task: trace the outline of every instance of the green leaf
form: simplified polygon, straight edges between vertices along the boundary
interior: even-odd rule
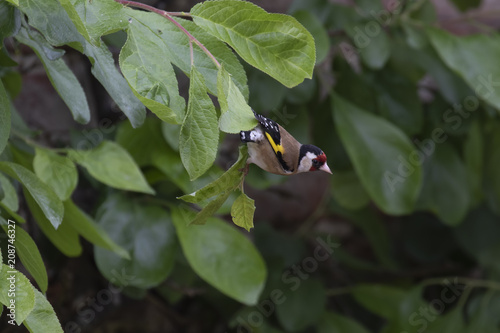
[[[117,144],[110,141],[103,141],[100,145],[93,149],[84,151],[69,150],[69,157],[88,170],[91,176],[107,185],[119,189],[154,194],[155,192],[146,181],[141,171],[127,151]]]
[[[487,207],[482,206],[469,213],[465,220],[453,230],[455,238],[462,249],[479,263],[482,267],[495,269],[498,272],[500,272],[500,263],[497,259],[500,254],[500,246],[498,246],[497,236],[500,231],[500,225],[498,222],[498,217],[493,214]]]
[[[34,30],[29,31],[23,27],[15,38],[20,42],[27,45],[33,49],[42,62],[49,78],[52,84],[72,113],[74,119],[83,124],[90,122],[90,112],[85,93],[78,80],[73,73],[62,59],[49,59],[47,55],[47,50],[52,51],[53,49],[43,38],[43,36]]]
[[[253,219],[254,215],[255,207],[254,200],[248,197],[245,193],[241,193],[238,197],[234,202],[231,209],[231,214],[233,222],[240,227],[244,228],[248,231],[254,227]]]
[[[15,322],[19,325],[27,318],[34,308],[35,304],[35,290],[27,278],[20,272],[4,264],[0,263],[2,267],[0,271],[0,290],[3,290],[0,294],[0,303],[6,306],[10,305],[11,297],[8,296],[8,292],[11,288],[11,281],[15,286],[15,298],[14,296],[15,304]],[[7,314],[10,313],[9,309],[6,309]]]
[[[33,173],[33,160],[34,156],[32,148],[26,145],[22,144],[17,145],[11,144],[9,146],[11,158],[7,159],[8,161],[12,161],[23,167]]]
[[[144,26],[149,28],[149,32],[147,35],[148,40],[155,41],[162,43],[154,48],[161,48],[162,62],[167,59],[186,74],[189,75],[191,70],[189,39],[186,34],[173,24],[158,14],[135,10],[127,8],[127,14],[132,20],[131,26]],[[231,75],[233,80],[247,100],[249,92],[245,70],[232,50],[224,43],[206,32],[191,21],[175,18],[176,21],[180,24],[209,50],[219,63],[222,63]],[[211,94],[217,95],[217,79],[218,69],[213,61],[198,47],[194,44],[193,51],[193,55],[194,65],[204,77],[208,89]],[[143,52],[150,52],[149,48]]]
[[[15,232],[15,240],[16,252],[23,265],[33,277],[44,294],[47,290],[48,284],[48,279],[46,269],[44,263],[37,246],[28,233],[17,224],[16,223]],[[8,233],[8,225],[0,218],[0,224],[7,235]]]
[[[498,215],[500,215],[500,174],[498,171],[498,165],[500,165],[500,151],[498,148],[500,144],[500,126],[495,126],[492,134],[488,137],[487,141],[488,143],[485,148],[485,156],[486,156],[483,181],[485,196],[490,208]]]
[[[162,120],[170,123],[181,124],[184,117],[185,101],[179,94],[177,79],[174,70],[166,56],[170,51],[160,37],[152,32],[152,27],[148,24],[144,23],[137,19],[131,19],[127,32],[128,38],[120,53],[119,61],[122,72],[132,89],[134,93],[144,105],[158,116]]]
[[[422,316],[415,316],[416,309],[426,309],[429,307],[429,303],[422,298],[423,290],[423,285],[419,284],[408,290],[403,290],[396,288],[381,286],[377,293],[369,293],[364,297],[374,297],[370,302],[374,307],[377,298],[380,305],[385,302],[389,303],[381,305],[387,313],[383,318],[387,318],[387,324],[381,332],[389,333],[390,332],[410,332],[415,329],[415,324],[422,322],[418,320]],[[379,294],[386,289],[389,297],[385,298],[383,294]],[[358,302],[361,295],[355,296],[355,297]],[[391,315],[390,308],[392,306],[392,313]],[[377,284],[372,286],[377,288]],[[400,298],[398,303],[399,296]]]
[[[378,73],[374,82],[374,87],[378,93],[377,96],[379,109],[382,115],[400,128],[408,135],[414,135],[420,132],[423,124],[423,115],[422,104],[417,93],[417,85],[395,72],[389,70],[385,70]]]
[[[0,155],[6,147],[9,137],[10,133],[11,121],[10,108],[11,110],[10,100],[4,87],[0,79]]]
[[[364,110],[370,110],[374,108],[374,105],[377,105],[379,96],[375,88],[377,85],[375,80],[370,80],[370,76],[358,74],[359,73],[354,72],[350,65],[343,60],[339,65],[337,76],[337,83],[335,87],[335,92],[342,97]]]
[[[221,114],[219,122],[219,126],[221,130],[227,133],[238,133],[243,130],[249,130],[253,128],[258,124],[250,107],[246,102],[241,92],[231,78],[229,73],[221,66],[218,74],[217,81],[218,99],[221,109]]]
[[[160,207],[130,200],[120,194],[108,197],[100,207],[96,218],[99,224],[114,242],[124,248],[130,254],[131,260],[125,259],[110,251],[99,247],[95,247],[94,258],[101,273],[110,281],[121,286],[132,286],[140,288],[148,288],[156,286],[166,279],[173,267],[177,250],[177,244],[174,229],[169,215],[166,210]],[[117,275],[123,275],[120,279]]]
[[[239,170],[245,166],[247,158],[247,146],[245,145],[240,146],[240,147],[238,160],[220,177],[214,181],[200,189],[190,194],[188,194],[178,198],[190,203],[199,203],[211,198],[220,193],[230,191],[238,186],[242,179],[243,173]]]
[[[161,126],[161,130],[163,138],[172,149],[177,152],[179,151],[179,141],[180,131],[181,127],[174,124],[167,123],[162,121]]]
[[[431,1],[424,1],[421,3],[415,2],[408,6],[409,16],[412,20],[410,21],[418,21],[415,23],[419,24],[421,22],[426,24],[431,25],[436,22],[437,18],[437,13],[436,8],[437,6]],[[471,0],[474,1],[476,0]]]
[[[23,217],[19,215],[6,206],[3,202],[0,201],[0,208],[3,208],[8,216],[12,217],[16,222],[25,223],[26,221]],[[1,209],[0,211],[1,213]]]
[[[19,0],[5,0],[8,2],[16,6],[19,6]]]
[[[112,55],[105,44],[101,43],[100,47],[89,44],[79,32],[58,0],[46,0],[42,1],[34,0],[20,0],[21,4],[20,8],[29,18],[30,25],[40,31],[50,44],[55,46],[68,45],[75,48],[86,55],[91,62],[92,66],[91,72],[103,86],[112,98],[129,119],[134,127],[140,126],[144,120],[145,116],[145,110],[143,105],[134,95],[127,82],[117,69]],[[57,21],[57,25],[52,23]]]
[[[479,122],[475,121],[468,132],[466,140],[464,144],[464,150],[463,154],[464,158],[467,178],[467,182],[469,186],[471,198],[471,205],[474,206],[480,202],[483,197],[482,182],[484,163],[484,143]]]
[[[16,190],[7,177],[0,173],[0,186],[4,193],[4,197],[0,201],[0,205],[6,208],[10,211],[16,212],[19,208],[19,201]]]
[[[404,299],[406,294],[404,290],[397,288],[384,285],[368,284],[357,284],[352,290],[352,295],[356,301],[372,312],[386,319],[398,319],[397,314],[398,308]]]
[[[95,46],[87,42],[77,29],[65,10],[61,5],[58,0],[46,0],[41,2],[33,0],[21,0],[21,10],[28,16],[30,25],[39,30],[51,45],[59,46],[64,45],[69,45],[84,53],[89,59],[92,64],[92,73],[103,86],[112,98],[129,119],[134,127],[140,126],[144,120],[146,112],[141,102],[135,97],[126,80],[120,73],[116,67],[112,55],[105,44],[101,43],[100,47]],[[57,25],[52,23],[57,21]]]
[[[85,24],[80,17],[77,10],[70,0],[60,0],[60,3],[67,13],[67,14],[74,24],[75,27],[78,31],[88,42],[93,43],[99,45],[100,40],[92,39],[89,34],[85,25]]]
[[[428,39],[423,31],[417,25],[410,22],[406,23],[401,24],[406,36],[405,40],[408,46],[409,46],[413,49],[422,49],[428,45]],[[398,50],[393,50],[393,54],[398,52]]]
[[[209,96],[207,95],[205,83],[202,75],[193,67],[191,72],[189,92],[188,110],[181,128],[179,145],[179,149],[182,162],[190,176],[191,180],[193,180],[204,174],[211,166],[215,160],[217,149],[219,136],[219,132],[217,124],[217,116],[215,108]]]
[[[230,195],[232,190],[227,190],[227,191],[220,193],[216,198],[211,201],[199,212],[196,215],[193,219],[189,224],[202,225],[206,223],[207,219],[214,215],[222,206],[226,201]]]
[[[463,12],[468,10],[472,8],[476,8],[480,6],[481,2],[481,0],[452,0],[452,2],[459,10]]]
[[[19,181],[30,194],[43,214],[54,228],[57,228],[61,223],[64,213],[64,208],[61,201],[59,199],[49,186],[44,183],[34,174],[30,171],[19,165],[11,162],[0,162],[0,171]]]
[[[383,68],[390,56],[391,50],[390,42],[389,38],[381,26],[374,21],[370,21],[365,24],[356,24],[353,28],[348,27],[346,31],[353,41],[360,54],[362,60],[369,68],[377,70]],[[372,26],[378,29],[372,32],[369,27],[373,27]]]
[[[368,45],[360,50],[361,58],[366,65],[372,69],[380,69],[384,67],[386,63],[390,56],[391,50],[390,42],[389,38],[386,33],[383,31],[379,33],[379,34],[372,38]]]
[[[333,9],[335,9],[335,6],[327,1],[323,0],[310,0],[306,2],[299,0],[293,0],[288,8],[288,13],[293,14],[298,11],[302,10],[306,10],[312,13],[317,16],[318,20],[323,23],[333,14]],[[354,7],[351,8],[354,10]]]
[[[249,102],[255,112],[262,113],[268,110],[275,110],[280,109],[287,93],[287,88],[273,78],[262,72],[252,67],[248,66],[247,71],[248,71],[250,95]],[[306,82],[311,80],[307,80]]]
[[[329,312],[325,312],[322,317],[319,323],[318,328],[318,333],[343,333],[347,332],[352,333],[370,333],[364,326],[360,324],[355,320],[337,313]]]
[[[343,172],[335,171],[331,177],[331,190],[334,198],[341,206],[350,210],[357,210],[369,204],[370,198],[363,187],[358,177],[354,171],[349,171]]]
[[[84,0],[60,0],[61,4],[64,8],[80,33],[90,42],[96,45],[100,45],[100,37],[107,34],[120,30],[125,29],[128,24],[124,11],[124,6],[114,1],[102,0],[94,0],[90,1]]]
[[[5,2],[0,2],[0,49],[4,48],[3,47],[3,40],[8,37],[15,35],[19,30],[21,26],[21,16],[19,10],[15,7],[11,5],[4,1]]]
[[[359,9],[346,3],[347,4],[335,3],[324,1],[328,3],[328,10],[325,10],[323,3],[317,7],[316,14],[324,18],[323,20],[329,30],[345,30],[346,27],[355,25],[356,24],[362,24],[363,17],[359,13]],[[309,2],[302,4],[306,7],[305,10],[310,8]],[[320,3],[323,0],[319,0]]]
[[[29,24],[40,32],[50,45],[57,46],[68,45],[82,51],[86,42],[85,39],[79,32],[58,0],[46,0],[42,1],[36,0],[19,0],[19,9],[28,16]]]
[[[122,123],[118,129],[116,138],[116,142],[128,151],[140,167],[149,166],[154,166],[160,170],[175,184],[183,190],[187,190],[190,183],[188,175],[183,166],[179,155],[167,145],[161,131],[161,121],[152,117],[147,117],[144,124],[139,128],[135,129],[128,123]]]
[[[208,223],[202,226],[198,225],[187,226],[194,217],[194,213],[181,209],[174,209],[172,218],[185,256],[194,271],[204,280],[224,294],[247,305],[255,305],[264,287],[267,273],[264,261],[252,243],[244,236],[231,226],[215,218],[209,219]]]
[[[53,308],[44,295],[34,288],[35,303],[34,307],[26,319],[23,324],[26,326],[31,333],[45,332],[58,333],[63,333],[63,330],[55,312]]]
[[[253,66],[265,72],[289,88],[301,83],[305,78],[311,78],[316,58],[313,38],[309,32],[293,18],[282,14],[269,14],[259,7],[249,2],[224,0],[222,1],[209,1],[197,4],[191,10],[191,14],[195,23],[214,36],[227,43],[247,62]]]
[[[468,313],[467,318],[470,318],[468,327],[468,332],[498,333],[499,329],[498,328],[500,321],[496,315],[500,310],[500,298],[497,290],[491,289],[479,297],[478,295],[471,303],[469,307],[471,313]]]
[[[141,126],[144,121],[146,114],[144,106],[134,94],[126,80],[116,67],[113,56],[104,43],[99,47],[87,44],[85,52],[92,64],[91,72],[103,86],[114,101],[127,117],[130,121],[134,128]]]
[[[97,224],[86,214],[70,200],[64,202],[65,214],[64,222],[70,225],[83,237],[95,245],[111,251],[125,259],[130,259],[129,253],[122,247],[118,245],[108,236],[106,232],[101,226]]]
[[[77,232],[67,221],[63,221],[60,226],[56,229],[54,227],[48,220],[42,212],[39,206],[35,202],[32,196],[26,191],[24,191],[24,195],[29,208],[38,225],[42,231],[56,248],[57,248],[65,255],[69,257],[74,257],[78,256],[82,253],[82,249]]]
[[[383,6],[381,1],[377,0],[356,0],[354,1],[355,3],[357,8],[363,16],[368,15],[369,13],[378,11],[383,9]]]
[[[78,182],[78,174],[75,165],[68,157],[59,155],[58,154],[47,149],[37,148],[35,150],[35,156],[33,162],[33,168],[35,173],[39,178],[53,189],[61,201],[67,200],[73,192]]]
[[[356,107],[342,98],[335,95],[333,99],[334,116],[336,128],[351,160],[355,170],[361,182],[373,201],[386,213],[400,215],[412,212],[420,190],[422,175],[420,164],[411,164],[407,170],[404,163],[415,150],[408,137],[400,130],[385,120]]]
[[[433,212],[444,222],[449,225],[454,226],[458,225],[464,218],[468,210],[470,199],[470,194],[468,188],[466,170],[464,164],[453,147],[445,142],[437,145],[432,141],[428,141],[429,149],[432,147],[433,152],[428,151],[423,153],[428,156],[425,160],[423,166],[424,173],[423,178],[423,184],[417,206],[420,209],[427,209]]]
[[[286,101],[291,104],[296,104],[300,105],[301,104],[303,105],[311,101],[311,100],[315,95],[317,91],[317,81],[314,79],[311,80],[307,79],[297,86],[287,90],[286,97]]]
[[[479,97],[493,106],[500,111],[500,95],[498,77],[500,77],[500,69],[498,66],[498,60],[500,57],[500,34],[482,35],[456,36],[444,31],[434,28],[428,28],[426,31],[434,47],[448,67],[460,75],[475,92]],[[481,53],[476,51],[481,49]]]
[[[287,332],[301,332],[309,326],[317,323],[325,309],[326,301],[326,291],[320,280],[310,278],[294,285],[299,287],[295,290],[292,286],[286,289],[283,296],[284,302],[276,305],[276,314],[281,326],[285,328]],[[290,277],[289,281],[293,281]]]
[[[16,131],[23,135],[28,136],[32,135],[33,133],[28,127],[22,118],[12,104],[11,103],[12,108],[11,109],[11,113],[12,129]]]
[[[13,100],[18,97],[21,91],[22,87],[22,76],[19,72],[6,70],[6,72],[4,68],[4,74],[1,80],[3,84],[8,96]],[[10,108],[10,112],[13,112],[14,107],[11,103]],[[5,48],[0,49],[0,54],[5,51]],[[0,59],[0,66],[5,67],[5,66]]]
[[[443,96],[450,104],[459,103],[463,103],[465,97],[473,95],[473,92],[460,76],[450,69],[441,59],[436,51],[429,45],[422,50],[417,50],[406,48],[406,60],[410,57],[429,75],[435,80]],[[400,50],[405,48],[405,47],[399,47]],[[403,65],[406,62],[402,61]]]
[[[323,26],[321,22],[314,14],[309,11],[305,10],[299,10],[301,11],[294,12],[293,15],[298,21],[300,23],[310,32],[314,39],[315,46],[316,52],[316,65],[324,61],[328,53],[330,48],[330,40],[328,34],[326,30]]]
[[[449,103],[443,100],[440,95],[436,95],[432,103],[425,109],[428,115],[427,119],[430,123],[429,129],[431,128],[435,131],[440,131],[441,128],[445,133],[455,137],[464,136],[469,132],[473,119],[464,108],[464,104],[455,104],[452,108]],[[476,107],[479,106],[479,100],[475,97],[475,103]],[[469,107],[467,103],[467,108]]]
[[[440,315],[433,320],[429,325],[426,330],[426,332],[433,333],[462,333],[475,332],[465,328],[465,321],[463,316],[461,307],[457,306],[445,314]]]

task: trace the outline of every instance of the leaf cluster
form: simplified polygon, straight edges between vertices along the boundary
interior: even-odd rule
[[[169,13],[141,4],[126,6],[124,1],[91,0],[0,0],[0,223],[5,235],[9,218],[16,221],[18,258],[38,289],[16,269],[18,325],[23,324],[32,332],[62,332],[62,327],[44,295],[49,285],[44,259],[25,220],[30,218],[56,248],[70,258],[83,252],[81,237],[94,245],[94,259],[103,276],[136,297],[153,288],[173,304],[186,295],[168,288],[164,281],[220,292],[209,301],[221,309],[234,331],[244,326],[257,332],[301,332],[313,329],[319,332],[386,332],[414,331],[497,332],[500,303],[498,296],[498,216],[500,212],[500,146],[499,33],[456,36],[437,27],[435,7],[427,0],[400,2],[388,9],[378,1],[358,0],[352,7],[321,0],[295,0],[288,15],[271,14],[248,2],[230,0],[208,1],[195,5],[189,13]],[[235,162],[225,171],[214,164],[224,135],[256,126],[251,106],[258,112],[269,112],[302,142],[312,142],[325,150],[334,173],[321,214],[349,221],[362,237],[371,255],[358,257],[342,247],[331,253],[347,278],[331,279],[331,258],[304,278],[294,267],[306,268],[307,250],[331,238],[320,228],[311,232],[306,222],[299,233],[317,236],[314,240],[290,236],[266,226],[254,228],[255,241],[214,215],[230,215],[235,225],[250,231],[254,226],[254,201],[245,194],[243,186],[247,152],[243,145]],[[85,91],[65,60],[67,52],[77,52],[90,62],[91,71],[128,120],[119,125],[115,136],[82,150],[78,142],[69,147],[50,148],[35,141],[36,134],[23,123],[12,103],[21,89],[16,54],[21,44],[30,47],[44,66],[47,76],[77,123],[87,124],[92,118]],[[444,266],[442,262],[456,264],[460,275],[480,275],[484,280],[457,277],[453,288],[468,287],[444,306],[447,311],[431,320],[418,311],[432,308],[450,286],[441,279],[413,277],[411,269]],[[96,214],[87,214],[73,195],[80,186],[90,186],[98,194]],[[267,188],[282,181],[253,169],[247,180],[253,187]],[[118,68],[105,40],[127,35],[119,49]],[[272,312],[256,326],[252,320],[272,299]],[[359,283],[376,274],[391,277],[391,284]],[[479,1],[455,0],[460,11],[479,6]],[[178,84],[186,77],[190,78],[187,103]],[[5,290],[8,267],[0,265],[0,290]],[[338,301],[344,311],[332,311],[330,297]],[[9,301],[1,292],[0,304],[7,305]],[[117,280],[115,272],[125,272],[125,278]],[[8,253],[2,239],[1,255]]]

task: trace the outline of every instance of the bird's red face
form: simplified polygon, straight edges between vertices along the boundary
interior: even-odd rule
[[[326,172],[330,174],[332,174],[331,170],[330,169],[327,164],[327,158],[323,151],[321,154],[312,159],[312,163],[311,167],[309,171],[316,171],[318,170]]]

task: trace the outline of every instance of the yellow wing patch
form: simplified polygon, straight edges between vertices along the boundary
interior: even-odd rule
[[[279,144],[276,144],[269,133],[265,132],[265,134],[273,149],[276,155],[279,151],[283,156],[285,152],[283,146]]]

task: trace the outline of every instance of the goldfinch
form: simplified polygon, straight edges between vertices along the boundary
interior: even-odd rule
[[[300,143],[281,126],[274,121],[254,112],[255,116],[259,123],[255,128],[249,131],[240,131],[240,140],[247,143],[249,156],[247,164],[254,163],[262,169],[268,172],[280,175],[291,175],[306,172],[320,170],[332,174],[330,169],[327,164],[327,158],[323,151],[314,145],[304,145]]]

